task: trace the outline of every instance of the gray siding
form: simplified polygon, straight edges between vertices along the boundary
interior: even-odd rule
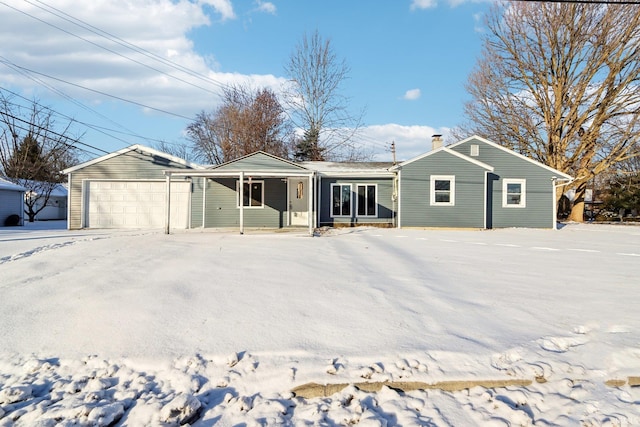
[[[129,180],[152,179],[165,180],[163,171],[167,169],[186,169],[186,166],[152,155],[135,151],[130,151],[116,156],[85,167],[69,174],[70,179],[68,197],[70,213],[68,224],[69,229],[78,229],[82,227],[82,181],[86,179],[118,179]]]
[[[467,161],[445,151],[441,151],[410,163],[402,167],[400,181],[401,227],[461,227],[484,228],[484,218],[485,168]],[[430,179],[431,175],[455,175],[455,206],[430,206]]]
[[[486,143],[480,140],[473,139],[450,148],[464,155],[470,156],[471,145],[479,145],[479,156],[471,157],[494,167],[494,171],[491,175],[488,185],[490,226],[494,228],[514,227],[553,228],[553,185],[551,179],[554,173],[540,165],[527,160]],[[521,179],[526,179],[526,208],[503,207],[503,182],[504,178]]]
[[[322,178],[320,182],[320,193],[319,226],[347,225],[382,224],[392,225],[394,221],[393,182],[393,177],[383,178]],[[358,217],[356,210],[356,202],[357,198],[356,189],[357,184],[375,184],[377,188],[377,217],[366,216],[364,217]],[[352,205],[350,217],[331,217],[332,199],[331,188],[332,184],[352,184]]]
[[[22,220],[23,215],[22,208],[22,202],[24,195],[24,193],[20,191],[4,190],[0,189],[0,226],[4,226],[4,223],[7,217],[14,214],[19,215]]]
[[[229,170],[238,171],[243,170],[248,172],[251,171],[298,171],[305,170],[305,168],[290,163],[263,153],[256,153],[254,154],[216,167],[215,170]]]
[[[206,220],[205,227],[219,228],[224,227],[239,227],[240,212],[237,203],[237,185],[238,179],[232,178],[216,178],[207,180],[206,197]],[[280,228],[286,226],[287,200],[287,184],[279,178],[268,178],[262,179],[256,178],[255,181],[264,181],[264,207],[258,208],[244,208],[244,227]]]

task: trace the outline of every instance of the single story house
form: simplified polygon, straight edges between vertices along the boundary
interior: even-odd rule
[[[4,226],[9,216],[16,215],[19,217],[18,226],[23,224],[22,220],[24,208],[24,197],[26,189],[5,179],[0,178],[0,226]]]
[[[69,178],[69,228],[118,227],[164,227],[167,233],[174,228],[233,228],[243,232],[246,227],[259,228],[307,227],[310,233],[318,226],[372,225],[394,227],[453,227],[476,228],[521,227],[555,228],[555,197],[557,185],[570,181],[572,177],[480,137],[475,136],[446,147],[441,147],[399,164],[376,162],[337,163],[331,162],[294,162],[263,152],[257,152],[223,164],[209,167],[197,165],[156,150],[136,145],[65,170]]]

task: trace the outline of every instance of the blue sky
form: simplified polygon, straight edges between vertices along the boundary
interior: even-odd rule
[[[343,93],[350,97],[353,113],[365,109],[362,143],[368,146],[378,160],[390,160],[389,143],[395,140],[399,159],[407,159],[430,149],[430,138],[433,133],[448,134],[449,129],[463,122],[463,104],[468,98],[464,86],[480,52],[483,14],[490,8],[489,2],[454,0],[322,0],[253,1],[211,0],[188,1],[152,0],[137,1],[113,0],[82,2],[71,0],[6,0],[0,7],[1,36],[4,41],[0,50],[0,86],[27,98],[37,97],[41,103],[89,125],[75,125],[75,133],[84,133],[82,141],[108,152],[135,143],[151,145],[157,140],[179,143],[184,141],[183,130],[197,112],[216,108],[221,85],[247,83],[255,87],[266,86],[278,91],[285,80],[284,65],[304,34],[318,30],[323,37],[329,39],[337,56],[345,59],[351,70],[349,79],[344,82]],[[115,36],[206,77],[199,79],[116,43],[111,36]],[[65,81],[175,114],[171,115],[153,111],[71,85]],[[87,24],[110,33],[108,37],[98,35],[88,29]],[[76,17],[80,26],[70,23]],[[92,157],[103,153],[93,150]]]

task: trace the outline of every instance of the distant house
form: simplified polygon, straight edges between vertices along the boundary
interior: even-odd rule
[[[36,181],[21,181],[32,190],[27,189],[25,196],[28,204],[28,198],[35,198],[35,202],[33,205],[33,211],[39,211],[35,216],[35,221],[54,220],[65,220],[67,217],[67,189],[66,184],[43,183]],[[44,196],[38,194],[38,190],[46,187],[46,192],[50,188],[52,188],[45,206]],[[24,213],[25,220],[28,220],[28,215]],[[31,186],[31,183],[36,184]]]
[[[69,228],[150,228],[229,228],[233,229],[307,227],[311,233],[315,227],[369,225],[393,227],[454,227],[473,228],[524,227],[555,228],[555,193],[559,182],[568,182],[571,177],[480,137],[472,137],[446,147],[441,147],[397,165],[381,162],[336,163],[332,162],[294,162],[262,152],[257,152],[221,165],[205,167],[138,145],[96,159],[63,171],[69,175]]]
[[[6,222],[9,216],[18,215],[18,225],[23,225],[22,219],[24,208],[24,196],[26,189],[7,180],[0,177],[0,226],[7,225]]]

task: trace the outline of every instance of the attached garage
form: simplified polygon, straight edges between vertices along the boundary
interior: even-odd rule
[[[93,228],[162,228],[166,227],[167,186],[164,171],[179,169],[187,170],[204,168],[174,156],[142,145],[134,145],[62,171],[68,175],[68,229]],[[174,181],[171,186],[170,215],[172,228],[179,229],[189,228],[191,223],[192,188],[192,181],[188,175],[179,180]]]
[[[137,180],[133,181],[107,180],[85,180],[85,193],[84,228],[161,228],[165,226],[166,212],[166,181]],[[171,189],[171,228],[184,229],[189,227],[191,182],[173,182]]]

